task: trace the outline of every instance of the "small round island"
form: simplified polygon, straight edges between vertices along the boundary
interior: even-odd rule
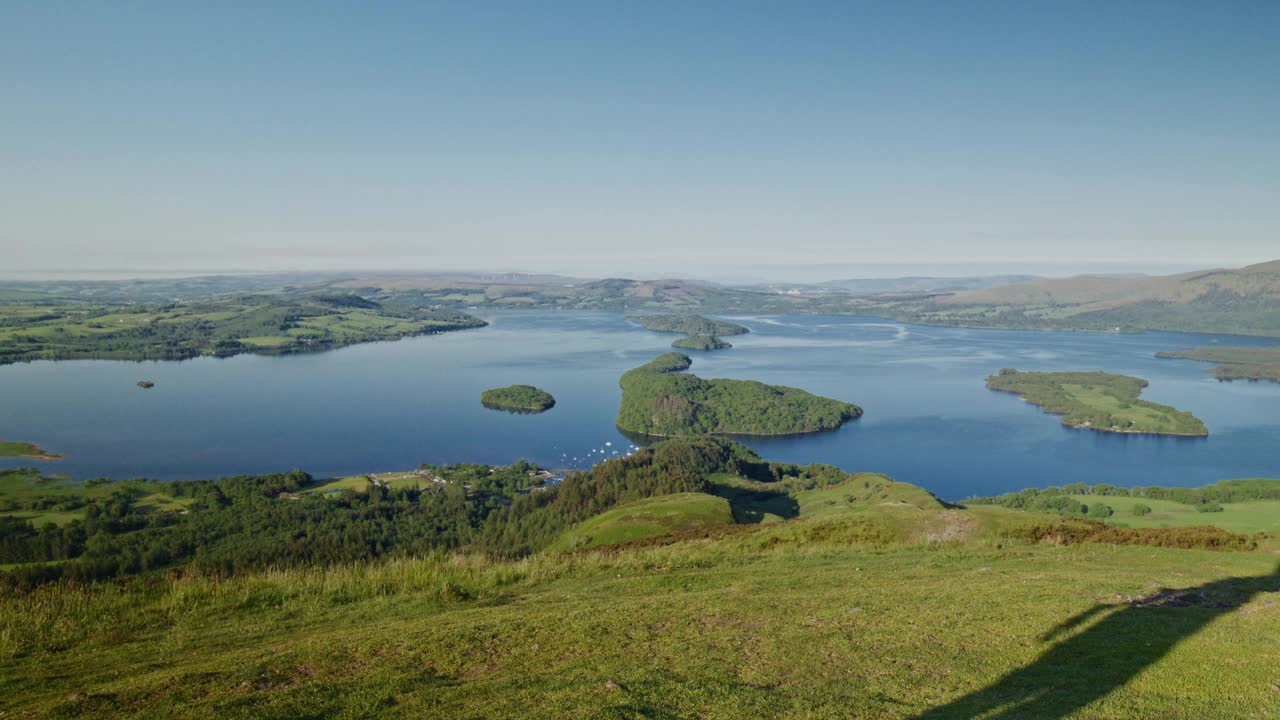
[[[517,413],[541,413],[555,406],[555,400],[553,396],[545,391],[530,385],[517,384],[505,387],[486,390],[481,393],[481,403],[487,408]]]

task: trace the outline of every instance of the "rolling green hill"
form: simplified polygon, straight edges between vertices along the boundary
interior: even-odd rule
[[[777,435],[806,433],[837,428],[846,421],[861,416],[862,410],[855,405],[817,396],[799,389],[741,380],[703,379],[693,375],[674,373],[689,367],[693,361],[687,356],[674,352],[661,355],[645,365],[624,373],[620,380],[623,393],[616,425],[624,431],[655,436],[683,436],[709,434]]]
[[[595,547],[673,533],[727,525],[734,523],[729,502],[722,498],[703,493],[678,493],[634,501],[592,517],[570,529],[547,550],[557,552]]]
[[[0,713],[29,718],[357,717],[362,718],[783,718],[840,717],[929,720],[986,717],[1082,719],[1268,717],[1280,711],[1275,672],[1280,665],[1280,579],[1276,555],[1265,550],[1227,552],[1154,546],[1119,528],[1110,542],[1075,541],[1065,532],[1041,542],[1036,529],[1069,521],[994,508],[955,510],[875,498],[839,505],[852,489],[815,490],[804,503],[823,508],[783,523],[721,526],[590,550],[501,561],[469,552],[394,558],[379,562],[271,569],[226,578],[195,573],[158,574],[123,583],[49,586],[26,595],[0,595]]]
[[[376,482],[318,481],[299,473],[174,483],[68,483],[23,470],[0,477],[0,500],[32,508],[80,502],[60,537],[74,539],[77,529],[98,528],[85,550],[99,562],[146,550],[148,536],[175,555],[193,525],[206,533],[189,559],[128,571],[111,582],[51,580],[33,586],[0,585],[0,715],[27,718],[349,717],[354,718],[777,718],[846,717],[929,720],[989,717],[1074,719],[1268,717],[1280,711],[1275,672],[1280,665],[1280,544],[1206,527],[1124,528],[1046,510],[1016,512],[1011,505],[1052,491],[1027,491],[1003,503],[949,506],[919,488],[876,474],[768,462],[741,445],[714,438],[666,441],[534,492],[530,465],[437,467]],[[1279,481],[1245,480],[1198,488],[1064,487],[1058,495],[1155,502],[1164,502],[1266,501],[1280,491]],[[22,521],[0,521],[0,552],[22,550]],[[237,532],[220,538],[210,533],[221,517],[239,522]],[[252,557],[262,543],[260,563],[226,564],[224,552]],[[24,552],[57,549],[50,530]],[[40,562],[48,573],[72,561]],[[23,566],[6,560],[0,573]]]
[[[925,300],[882,303],[878,311],[900,319],[939,324],[1021,328],[1113,331],[1158,330],[1280,336],[1280,260],[1236,269],[1215,269],[1165,276],[1085,276],[1045,279],[936,296]]]

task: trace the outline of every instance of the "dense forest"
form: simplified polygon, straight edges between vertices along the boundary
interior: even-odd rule
[[[617,425],[622,431],[659,436],[684,436],[714,433],[751,435],[795,434],[833,429],[863,413],[858,406],[818,396],[795,388],[768,385],[753,381],[701,378],[694,375],[674,373],[689,367],[692,362],[688,356],[671,352],[659,356],[645,365],[624,373],[619,381],[623,391]]]
[[[555,399],[550,393],[530,385],[517,384],[505,387],[485,390],[481,395],[481,403],[488,408],[520,412],[534,413],[546,411],[555,405]]]
[[[1280,382],[1280,347],[1207,347],[1201,346],[1188,351],[1157,352],[1156,357],[1174,359],[1188,359],[1217,364],[1209,370],[1217,379],[1226,381],[1242,379],[1247,380],[1267,380]]]
[[[557,485],[544,485],[547,475],[525,461],[499,468],[471,464],[422,468],[421,481],[410,487],[373,483],[364,490],[311,491],[321,485],[303,471],[167,483],[95,480],[76,485],[42,477],[34,470],[0,471],[0,567],[0,583],[22,589],[60,578],[90,581],[175,567],[225,576],[267,567],[338,563],[464,547],[494,555],[517,556],[543,549],[572,525],[621,503],[671,493],[709,491],[707,475],[726,473],[768,483],[787,481],[786,488],[840,481],[846,475],[821,465],[809,468],[766,462],[742,445],[712,438],[668,441],[570,475]],[[38,517],[64,517],[66,522],[34,521]]]
[[[0,364],[34,360],[93,358],[126,359],[185,359],[203,355],[228,356],[242,353],[283,354],[329,349],[364,342],[396,339],[407,336],[484,326],[484,322],[457,310],[427,307],[387,307],[357,295],[332,293],[302,296],[265,295],[159,305],[105,304],[54,300],[0,304]]]
[[[1138,399],[1141,390],[1147,386],[1147,381],[1135,377],[1098,372],[1022,372],[1006,367],[985,381],[989,389],[1017,394],[1047,412],[1062,415],[1061,423],[1073,427],[1112,432],[1201,436],[1207,435],[1208,431],[1203,422],[1190,413],[1168,406]]]

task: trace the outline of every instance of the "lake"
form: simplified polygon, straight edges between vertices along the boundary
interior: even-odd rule
[[[464,461],[504,464],[521,457],[554,468],[585,467],[604,456],[626,453],[631,443],[615,429],[619,374],[667,350],[674,335],[649,332],[614,314],[515,310],[485,315],[489,328],[356,346],[307,356],[207,358],[178,362],[66,361],[0,366],[0,439],[34,442],[67,458],[53,463],[3,457],[0,467],[31,465],[76,477],[199,478],[300,468],[319,476],[336,476]],[[863,406],[866,415],[834,432],[796,437],[746,439],[767,459],[800,463],[825,462],[853,471],[877,471],[927,488],[947,499],[1066,483],[1198,485],[1235,477],[1280,476],[1280,383],[1216,382],[1202,362],[1154,359],[1154,352],[1207,344],[1277,344],[1276,340],[1172,333],[1110,334],[942,328],[847,316],[729,316],[754,332],[731,338],[734,349],[692,354],[695,374],[787,384]],[[1103,370],[1148,378],[1144,398],[1192,411],[1207,423],[1212,436],[1202,439],[1152,437],[1073,430],[1012,395],[986,390],[983,378],[1005,366],[1028,370]],[[482,389],[516,383],[534,384],[554,394],[557,406],[542,415],[518,415],[485,409],[478,402]],[[157,383],[148,391],[134,384],[143,379]]]

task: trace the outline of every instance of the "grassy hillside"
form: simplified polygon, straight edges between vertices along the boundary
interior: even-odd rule
[[[647,364],[624,373],[619,381],[623,391],[617,426],[624,431],[657,436],[688,436],[714,433],[727,434],[794,434],[833,429],[863,413],[858,406],[822,397],[794,388],[768,385],[752,381],[700,378],[694,375],[673,373],[689,367],[692,361],[680,353],[665,353]]]
[[[0,713],[29,718],[83,717],[588,718],[1071,718],[1075,719],[1269,717],[1280,711],[1276,671],[1280,664],[1280,576],[1275,553],[1182,550],[1133,545],[1032,543],[1018,538],[1019,523],[1037,516],[991,509],[955,510],[877,503],[780,522],[678,536],[673,543],[635,543],[566,556],[546,554],[508,562],[472,555],[435,555],[356,565],[269,571],[227,579],[181,574],[147,577],[128,584],[53,585],[22,596],[0,596]]]
[[[987,378],[986,384],[989,389],[1018,394],[1026,401],[1037,405],[1047,412],[1062,415],[1061,421],[1064,425],[1098,431],[1166,435],[1204,436],[1209,433],[1203,422],[1188,412],[1168,406],[1138,399],[1139,394],[1148,383],[1141,378],[1098,372],[1021,372],[1007,368]]]
[[[728,500],[703,493],[678,493],[635,501],[597,515],[571,528],[547,549],[554,552],[582,549],[674,533],[732,524],[734,520]]]
[[[1129,497],[1117,497],[1101,500],[1114,511],[1104,522],[1122,527],[1151,528],[1209,526],[1221,528],[1235,533],[1252,534],[1260,532],[1280,537],[1280,500],[1259,500],[1220,504],[1221,511],[1201,512],[1194,506],[1172,501]],[[1096,497],[1082,496],[1071,496],[1080,502],[1099,501]],[[1145,512],[1134,510],[1141,505],[1151,509]]]
[[[1216,269],[1166,276],[1138,276],[1134,277],[1088,276],[1046,279],[963,292],[921,300],[884,304],[880,311],[900,319],[940,324],[1045,329],[1100,330],[1104,331],[1154,329],[1185,332],[1204,332],[1280,336],[1280,261],[1233,269]]]
[[[1275,671],[1280,663],[1280,544],[1211,528],[1126,529],[1050,512],[1022,512],[976,503],[966,509],[948,506],[919,488],[880,475],[767,462],[739,444],[702,438],[664,442],[534,493],[530,466],[429,468],[415,473],[315,481],[300,473],[175,484],[66,483],[27,471],[7,475],[8,499],[30,505],[80,500],[93,520],[137,539],[154,530],[172,548],[188,523],[261,516],[271,523],[264,563],[227,566],[202,560],[133,571],[113,582],[51,581],[32,587],[0,586],[0,715],[29,718],[296,718],[926,718],[1019,717],[1081,719],[1267,717],[1280,710]],[[406,538],[422,538],[487,509],[491,521],[460,537],[465,545],[387,545],[382,553],[334,555],[325,527],[382,547],[396,536],[369,534],[369,521],[386,520]],[[1247,502],[1280,494],[1280,482],[1253,480],[1196,488],[1141,488],[1150,501]],[[256,553],[252,523],[208,548]],[[0,550],[16,549],[13,527],[0,522]],[[1072,494],[1135,493],[1105,486],[1080,487]],[[111,545],[110,534],[90,541],[91,550]],[[168,522],[149,530],[148,514]]]
[[[1139,528],[1216,527],[1235,533],[1280,535],[1280,479],[1255,478],[1223,481],[1199,488],[1164,487],[1159,486],[1124,488],[1108,485],[1077,484],[1060,488],[1027,489],[1014,493],[965,501],[969,506],[990,505],[1033,512],[1050,512],[1068,516],[1088,515],[1115,526]]]
[[[1189,351],[1173,351],[1156,353],[1156,357],[1172,359],[1188,359],[1217,364],[1209,370],[1219,380],[1235,380],[1239,379],[1280,381],[1280,347],[1197,347]]]

